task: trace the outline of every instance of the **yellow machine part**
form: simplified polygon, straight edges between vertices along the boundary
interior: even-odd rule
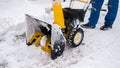
[[[84,0],[76,0],[84,3],[88,3],[88,1]]]
[[[39,46],[39,43],[41,39],[45,35],[42,33],[41,32],[36,32],[36,33],[35,32],[33,36],[30,39],[29,42],[32,43],[34,41],[34,45],[37,47]],[[35,40],[35,41],[34,41]]]
[[[34,41],[34,45],[35,45],[35,47],[37,47],[40,46],[40,41],[42,38],[45,35],[42,33],[41,32],[36,32],[36,33],[34,33],[34,35],[31,37],[31,39],[28,41],[31,43]],[[44,46],[41,47],[41,49],[45,52],[47,52],[48,54],[51,54],[50,46],[52,45],[50,43],[51,43],[51,38],[50,37],[49,38],[48,37]],[[34,40],[35,40],[35,41]]]
[[[64,29],[65,28],[66,28],[64,21],[64,18],[62,6],[59,0],[53,0],[53,6],[54,18],[54,24],[56,24],[60,26],[60,27]]]
[[[51,38],[49,38],[51,37],[47,38],[45,45],[41,47],[41,49],[49,54],[51,54],[51,48],[50,50],[51,44],[50,45],[51,41]]]

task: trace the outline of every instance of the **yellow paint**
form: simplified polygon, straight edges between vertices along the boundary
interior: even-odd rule
[[[77,33],[74,37],[74,43],[77,44],[80,42],[81,38],[81,34],[79,33]]]
[[[29,42],[32,43],[34,41],[32,40],[36,40],[34,42],[34,44],[37,48],[40,44],[39,43],[41,39],[44,35],[44,34],[40,32],[36,32],[30,39]]]
[[[88,1],[84,0],[76,0],[84,3],[88,3]]]
[[[51,41],[51,38],[49,38],[51,37],[47,38],[46,43],[45,45],[41,47],[41,49],[49,54],[51,54],[51,48],[50,50],[51,44],[50,45]]]
[[[31,38],[29,41],[31,44],[34,39],[35,41],[33,42],[35,46],[36,47],[40,46],[40,41],[44,35],[44,34],[40,32],[36,32]],[[51,43],[50,45],[51,41],[51,38],[49,38],[51,37],[47,38],[45,45],[40,48],[43,50],[43,51],[49,53],[47,54],[51,54],[51,48],[50,50]]]
[[[65,28],[66,28],[65,24],[64,23],[64,18],[62,6],[59,0],[53,0],[53,6],[54,18],[54,24],[56,24],[60,26],[60,27],[64,29]]]

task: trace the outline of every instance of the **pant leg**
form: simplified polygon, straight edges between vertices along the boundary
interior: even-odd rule
[[[96,26],[96,25],[98,21],[101,8],[103,4],[104,0],[93,0],[91,13],[89,19],[88,25],[91,26]]]
[[[119,2],[119,0],[109,0],[108,5],[108,11],[106,16],[105,17],[105,25],[110,26],[112,26],[115,20],[117,14]]]

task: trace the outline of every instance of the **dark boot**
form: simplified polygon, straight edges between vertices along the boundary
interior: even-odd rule
[[[96,27],[94,26],[90,26],[87,24],[82,24],[81,26],[82,28],[93,29]]]
[[[101,27],[100,26],[100,30],[103,30],[104,31],[112,29],[112,26],[108,26],[104,25]]]

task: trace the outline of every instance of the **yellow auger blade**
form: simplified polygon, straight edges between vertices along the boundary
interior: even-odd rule
[[[33,42],[34,43],[35,47],[38,47],[40,45],[40,41],[44,35],[44,34],[40,32],[37,32],[30,38],[29,42],[32,43]],[[52,45],[50,43],[51,43],[51,38],[49,37],[49,38],[47,38],[45,45],[40,48],[45,52],[47,52],[48,54],[51,54],[50,46]],[[34,42],[33,42],[34,41]]]
[[[40,44],[39,43],[41,39],[44,35],[44,34],[40,32],[36,32],[30,39],[29,41],[31,44],[34,40],[34,44],[37,48]]]
[[[66,28],[65,24],[64,23],[64,18],[62,6],[59,0],[53,0],[53,6],[54,18],[54,24],[56,24],[60,26],[60,27],[64,29],[65,28]]]
[[[51,52],[51,48],[50,50],[51,44],[50,45],[51,41],[51,38],[49,38],[51,37],[47,38],[45,45],[40,48],[45,52],[47,52],[50,56]]]

